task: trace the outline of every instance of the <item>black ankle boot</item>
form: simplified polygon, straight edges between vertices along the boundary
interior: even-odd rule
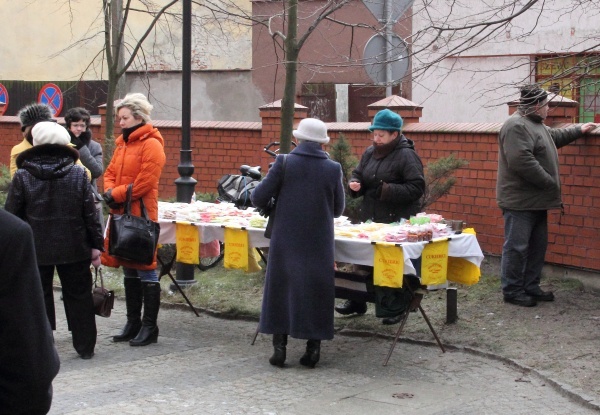
[[[321,340],[308,340],[307,343],[306,350],[305,354],[301,357],[300,362],[301,365],[306,366],[313,369],[318,362],[320,358],[320,348]]]
[[[283,367],[286,359],[286,355],[287,335],[285,334],[274,334],[272,342],[274,348],[274,352],[272,356],[269,360],[269,363],[274,366]]]
[[[160,305],[160,296],[161,290],[159,282],[153,282],[151,283],[143,283],[144,299],[144,312],[142,320],[142,326],[137,336],[129,341],[130,346],[145,346],[151,343],[156,343],[158,338],[159,330],[157,326],[157,318]]]
[[[346,300],[343,304],[334,307],[335,311],[343,315],[348,315],[356,313],[356,314],[361,315],[365,314],[367,310],[367,305],[365,302],[361,302],[350,300]]]
[[[142,325],[141,318],[141,312],[143,299],[142,288],[142,284],[140,278],[124,278],[125,295],[126,299],[127,320],[126,324],[119,335],[113,336],[113,342],[123,342],[131,340],[137,335],[140,330]]]

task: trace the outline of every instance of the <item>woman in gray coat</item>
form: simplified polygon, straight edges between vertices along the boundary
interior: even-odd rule
[[[331,160],[321,146],[329,141],[325,124],[320,120],[308,118],[301,121],[297,130],[292,131],[299,144],[289,155],[279,156],[265,178],[255,189],[251,196],[254,206],[260,209],[267,207],[272,197],[277,197],[277,206],[270,246],[259,329],[262,333],[273,334],[274,355],[269,360],[272,365],[283,367],[286,356],[287,336],[308,340],[305,353],[299,361],[302,365],[314,368],[320,357],[320,341],[332,339],[334,334],[333,311],[335,296],[334,273],[334,228],[333,219],[340,216],[344,209],[344,193],[341,164]]]
[[[76,107],[68,110],[64,118],[67,129],[71,138],[71,142],[79,152],[80,160],[83,165],[88,169],[91,175],[91,183],[99,219],[101,226],[104,227],[104,220],[102,206],[102,198],[97,187],[97,179],[104,173],[103,160],[103,153],[101,144],[93,140],[91,130],[89,129],[91,118],[91,114],[84,108],[80,107]]]

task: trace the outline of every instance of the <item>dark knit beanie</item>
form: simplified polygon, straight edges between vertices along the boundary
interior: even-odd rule
[[[527,106],[532,106],[539,103],[543,101],[547,98],[548,94],[544,89],[535,84],[525,86],[520,89],[521,95],[520,99],[520,103]]]
[[[51,109],[47,105],[35,103],[26,106],[19,111],[18,115],[20,119],[21,127],[21,131],[24,131],[26,127],[33,126],[37,123],[43,121],[53,121]]]

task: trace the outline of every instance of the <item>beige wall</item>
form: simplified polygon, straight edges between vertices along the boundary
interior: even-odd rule
[[[100,0],[0,0],[3,22],[0,26],[0,37],[3,41],[0,47],[0,80],[18,80],[35,81],[42,80],[65,81],[82,79],[89,80],[106,80],[106,72],[99,63],[89,68],[89,64],[103,48],[103,19]],[[251,65],[251,33],[248,27],[235,24],[232,19],[224,19],[218,23],[204,18],[207,12],[197,6],[193,6],[194,18],[192,62],[192,70],[205,69],[217,70],[228,69],[249,69]],[[141,70],[181,70],[181,24],[168,17],[169,25],[162,24],[148,37],[144,45],[144,62],[138,61],[132,69]],[[129,19],[131,33],[125,42],[132,43],[144,33],[150,21],[149,16],[131,12]],[[245,0],[235,0],[246,12],[250,12],[250,2]],[[178,4],[169,10],[180,13],[182,7]],[[133,0],[132,7],[141,8],[139,1]],[[155,0],[155,4],[164,5],[168,0]]]
[[[412,101],[424,107],[422,121],[429,122],[500,122],[507,118],[505,103],[519,97],[515,84],[529,83],[532,69],[531,56],[536,54],[600,52],[598,45],[598,8],[590,2],[583,2],[588,9],[563,0],[548,0],[538,4],[514,20],[512,24],[499,30],[485,42],[451,58],[444,59],[426,72],[418,76],[413,83]],[[413,26],[415,35],[413,50],[421,51],[418,61],[413,58],[413,69],[417,71],[440,58],[441,54],[464,41],[459,35],[448,32],[431,44],[435,31],[427,30],[432,24],[432,19],[439,25],[458,27],[466,24],[499,19],[510,11],[508,7],[501,14],[492,16],[489,4],[503,4],[499,1],[485,2],[478,0],[466,0],[461,2],[452,2],[453,10],[445,9],[451,2],[435,2],[435,7],[423,8],[424,1],[415,1]],[[543,3],[543,12],[539,9]]]

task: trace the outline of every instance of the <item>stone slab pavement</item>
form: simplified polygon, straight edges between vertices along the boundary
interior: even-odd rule
[[[222,414],[316,415],[393,414],[463,415],[476,414],[597,414],[597,410],[556,387],[539,375],[501,360],[457,350],[442,352],[438,347],[399,342],[386,368],[382,365],[391,344],[390,339],[337,335],[333,341],[323,342],[321,360],[315,369],[308,369],[297,363],[306,346],[303,340],[289,339],[286,367],[281,370],[267,363],[272,350],[270,336],[259,335],[254,345],[250,345],[256,328],[256,322],[221,319],[202,314],[197,318],[189,309],[163,307],[159,315],[159,343],[143,347],[131,347],[126,343],[113,343],[111,337],[125,324],[124,302],[117,300],[111,318],[97,318],[98,336],[95,357],[89,361],[80,359],[72,346],[58,292],[55,296],[58,320],[55,341],[61,360],[61,369],[54,382],[54,398],[50,414],[197,414],[201,415]]]

